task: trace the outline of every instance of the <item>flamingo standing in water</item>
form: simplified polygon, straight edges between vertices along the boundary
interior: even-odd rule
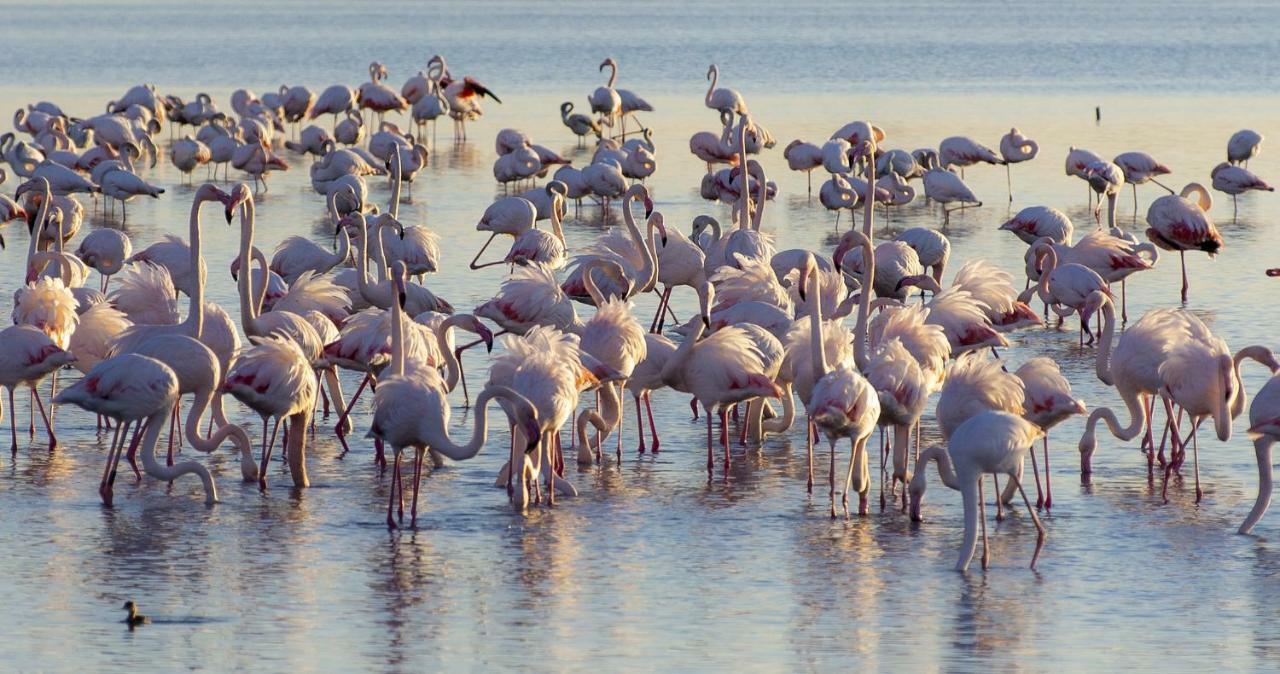
[[[1038,155],[1038,143],[1022,134],[1017,127],[1013,127],[1009,133],[1004,135],[1001,139],[999,148],[1006,167],[1007,184],[1009,193],[1009,199],[1012,203],[1011,172],[1010,168],[1012,164],[1032,160]]]
[[[1227,145],[1227,162],[1234,164],[1243,164],[1247,167],[1249,160],[1260,154],[1260,146],[1264,139],[1263,135],[1248,129],[1244,129],[1233,134],[1230,138]]]
[[[1089,150],[1071,146],[1065,161],[1065,175],[1078,177],[1088,183],[1088,176],[1085,170],[1090,164],[1104,160],[1101,156]],[[1092,187],[1087,187],[1087,196],[1089,205],[1092,206],[1092,199],[1093,191]]]
[[[1238,529],[1239,534],[1249,534],[1264,515],[1270,504],[1273,487],[1273,470],[1272,447],[1280,436],[1280,376],[1274,376],[1259,390],[1250,407],[1249,414],[1250,427],[1249,433],[1253,441],[1256,456],[1259,479],[1259,491],[1252,509]]]
[[[105,293],[111,276],[121,271],[132,252],[132,244],[127,234],[118,230],[103,228],[89,233],[81,242],[75,253],[85,264],[97,270],[101,277],[101,291]]]
[[[802,171],[806,173],[809,194],[812,195],[812,170],[823,166],[823,154],[822,149],[816,145],[799,140],[794,140],[784,148],[783,154],[788,163],[790,169],[796,171]]]
[[[1057,209],[1047,206],[1032,206],[1023,209],[1000,226],[1000,230],[1009,231],[1027,244],[1035,244],[1040,238],[1048,237],[1055,243],[1070,245],[1074,229],[1069,217]]]
[[[927,170],[923,177],[924,190],[927,198],[937,201],[943,205],[944,218],[943,229],[948,226],[951,212],[970,205],[981,206],[981,202],[958,175],[938,165],[936,157],[929,157],[926,161]],[[957,203],[962,204],[957,208],[949,209],[945,206],[950,203]]]
[[[1045,481],[1042,491],[1037,468],[1034,449],[1029,451],[1036,480],[1037,492],[1037,508],[1042,506],[1047,509],[1052,508],[1052,498],[1048,443],[1048,430],[1075,414],[1084,414],[1088,411],[1083,401],[1073,397],[1069,381],[1062,375],[1057,362],[1047,357],[1036,357],[1026,362],[1015,371],[1015,375],[1022,381],[1024,390],[1022,417],[1044,430],[1043,448]]]
[[[1179,194],[1165,195],[1155,200],[1148,208],[1146,236],[1157,246],[1163,249],[1179,252],[1182,272],[1181,300],[1187,302],[1189,284],[1186,271],[1185,251],[1198,250],[1208,253],[1212,259],[1222,247],[1223,240],[1208,212],[1212,205],[1212,199],[1208,191],[1199,183],[1188,183]],[[1195,195],[1195,202],[1188,198]]]
[[[434,367],[424,367],[422,363],[406,363],[403,309],[406,268],[402,262],[396,262],[392,269],[392,279],[400,299],[392,305],[392,336],[391,375],[382,379],[375,394],[373,420],[369,434],[392,446],[394,453],[393,471],[388,503],[387,522],[389,528],[396,528],[398,522],[391,515],[401,484],[400,467],[403,449],[413,447],[415,454],[410,527],[416,526],[416,514],[423,459],[428,450],[439,453],[456,462],[475,457],[487,439],[488,409],[491,400],[497,398],[505,402],[514,422],[521,425],[532,449],[540,435],[537,412],[527,399],[505,386],[487,386],[476,399],[475,428],[470,442],[458,444],[449,437],[450,408],[444,383]],[[399,520],[403,521],[403,505],[399,508]]]
[[[1155,160],[1151,155],[1144,152],[1135,151],[1119,154],[1114,159],[1114,164],[1122,169],[1125,181],[1133,187],[1135,218],[1138,210],[1136,187],[1140,184],[1151,182],[1172,193],[1171,189],[1156,180],[1158,176],[1167,175],[1172,173],[1171,169]]]
[[[162,465],[155,457],[156,444],[177,399],[179,387],[177,377],[169,367],[154,359],[135,354],[124,354],[102,361],[83,378],[57,396],[57,402],[70,403],[118,421],[99,490],[105,505],[112,506],[113,496],[112,487],[130,423],[142,429],[140,449],[147,474],[161,481],[172,481],[184,474],[196,474],[203,482],[206,503],[211,505],[217,501],[216,485],[207,468],[195,461],[183,462],[171,467]]]
[[[439,81],[444,97],[448,104],[448,113],[454,121],[454,138],[466,141],[466,122],[479,119],[483,112],[480,103],[480,98],[487,96],[501,105],[502,101],[490,90],[473,78],[468,76],[458,80],[451,79],[444,57],[436,55],[427,63],[430,69],[434,64],[442,75]]]
[[[1046,531],[1032,507],[1021,485],[1025,458],[1031,446],[1044,432],[1036,425],[1016,415],[1001,411],[984,411],[972,417],[955,430],[946,446],[931,446],[920,453],[910,488],[912,521],[921,521],[920,509],[927,483],[925,470],[930,461],[937,461],[940,480],[948,487],[961,492],[964,511],[964,536],[955,570],[966,572],[975,553],[979,528],[983,539],[982,568],[987,568],[990,558],[986,534],[982,476],[986,474],[1007,474],[1021,495],[1038,533],[1036,547],[1030,564],[1033,570],[1046,537]]]
[[[1225,162],[1216,166],[1211,172],[1212,184],[1214,189],[1231,195],[1233,200],[1233,223],[1237,216],[1237,196],[1252,190],[1274,192],[1275,188],[1246,168]]]
[[[705,98],[705,104],[708,108],[732,115],[747,115],[748,111],[742,95],[732,88],[717,88],[719,72],[717,65],[713,64],[708,69],[706,77],[710,83]]]
[[[59,346],[41,330],[33,326],[19,324],[0,330],[0,385],[8,390],[12,439],[11,453],[16,454],[17,448],[16,413],[14,402],[14,391],[19,385],[29,388],[40,410],[48,434],[50,451],[56,447],[57,441],[37,387],[45,377],[75,360],[73,355]]]
[[[268,438],[268,418],[275,418],[277,432],[281,420],[288,417],[286,452],[294,487],[309,487],[305,463],[306,422],[315,405],[317,382],[309,361],[295,341],[281,336],[259,338],[253,347],[239,355],[226,376],[223,391],[232,395],[259,414],[263,422],[263,442],[259,478],[260,484],[264,489],[275,432]]]
[[[611,69],[611,73],[607,85],[595,89],[588,99],[592,112],[602,115],[602,123],[612,128],[618,120],[621,114],[621,97],[614,88],[617,77],[617,62],[611,58],[606,58],[599,66],[598,70],[602,72],[607,67]]]

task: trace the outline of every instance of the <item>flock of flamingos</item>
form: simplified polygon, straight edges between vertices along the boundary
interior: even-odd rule
[[[443,263],[435,233],[397,221],[401,192],[427,163],[437,118],[448,116],[458,144],[495,94],[471,77],[456,77],[439,55],[396,91],[378,62],[360,86],[333,85],[319,94],[297,85],[259,96],[241,88],[223,111],[205,93],[187,101],[137,85],[95,117],[73,118],[48,101],[20,108],[0,150],[20,182],[12,199],[0,194],[3,221],[25,221],[30,234],[25,283],[14,295],[13,325],[0,332],[0,382],[8,391],[13,452],[18,452],[15,390],[26,389],[55,448],[54,404],[80,406],[113,436],[98,490],[110,506],[120,458],[159,481],[195,474],[211,504],[217,497],[214,475],[198,460],[175,461],[175,441],[206,453],[225,446],[239,452],[243,480],[265,482],[277,434],[294,486],[307,487],[306,444],[322,405],[345,449],[352,434],[372,438],[378,463],[391,474],[386,524],[404,524],[403,452],[412,449],[410,523],[414,524],[424,463],[473,458],[487,443],[487,408],[496,401],[511,426],[508,460],[496,481],[519,511],[577,493],[566,476],[562,430],[580,466],[609,461],[603,446],[612,434],[620,463],[627,393],[634,402],[640,452],[661,450],[648,396],[664,386],[689,395],[694,418],[705,414],[708,478],[720,453],[727,476],[731,443],[755,444],[795,424],[797,396],[807,422],[809,491],[814,483],[814,444],[827,439],[830,513],[870,510],[872,460],[880,461],[879,499],[919,520],[932,461],[943,484],[962,493],[965,533],[956,568],[968,569],[981,530],[987,566],[983,476],[992,474],[998,512],[1020,498],[1039,532],[1032,567],[1046,537],[1036,511],[1053,507],[1047,432],[1071,415],[1090,415],[1078,446],[1083,477],[1090,473],[1099,422],[1120,441],[1141,440],[1151,478],[1181,475],[1189,447],[1199,500],[1197,429],[1207,419],[1225,441],[1248,399],[1238,372],[1245,358],[1280,371],[1271,349],[1254,345],[1235,351],[1183,308],[1152,308],[1116,337],[1116,320],[1127,321],[1123,287],[1129,276],[1154,267],[1162,251],[1176,251],[1183,262],[1181,297],[1187,299],[1186,252],[1214,254],[1224,245],[1211,217],[1211,192],[1196,182],[1175,193],[1158,182],[1170,170],[1143,151],[1109,159],[1072,147],[1065,172],[1086,182],[1099,225],[1077,239],[1068,216],[1049,206],[1028,207],[1000,227],[1027,243],[1024,290],[1007,271],[977,259],[946,280],[949,213],[980,202],[963,180],[964,167],[1034,160],[1038,145],[1014,128],[995,151],[968,137],[948,137],[935,149],[889,149],[886,130],[865,121],[852,121],[818,144],[795,140],[782,151],[791,169],[830,176],[819,187],[819,203],[850,222],[833,251],[776,250],[764,225],[765,205],[777,192],[754,155],[777,145],[737,91],[722,87],[712,65],[705,102],[720,124],[689,139],[690,150],[707,168],[700,194],[733,207],[730,223],[699,215],[688,235],[657,212],[643,181],[657,169],[653,136],[641,119],[653,106],[617,84],[618,64],[608,58],[609,78],[577,113],[571,101],[560,107],[564,126],[596,152],[581,168],[513,128],[497,132],[493,174],[507,193],[476,215],[487,240],[469,265],[511,267],[492,299],[463,314],[421,283]],[[106,210],[165,192],[144,178],[156,162],[168,126],[168,157],[184,175],[235,168],[253,178],[225,189],[210,181],[194,191],[187,238],[171,235],[137,252],[119,229],[97,228],[80,238],[87,199]],[[996,354],[1011,333],[1078,315],[1081,344],[1096,345],[1096,375],[1119,394],[1126,410],[1086,409],[1052,359],[1038,356],[1010,373]],[[332,221],[333,245],[290,236],[268,257],[254,246],[255,194],[268,189],[268,176],[309,154],[311,184]],[[240,226],[239,256],[230,262],[239,295],[239,320],[204,298],[206,268],[200,245],[204,206]],[[1279,376],[1257,391],[1248,412],[1261,481],[1257,501],[1239,531],[1248,532],[1266,511],[1271,495],[1271,446],[1280,433]],[[1263,137],[1247,129],[1230,137],[1225,161],[1212,171],[1211,188],[1230,195],[1272,188],[1247,168]],[[570,246],[561,227],[568,203],[621,202],[622,227]],[[918,196],[914,183],[945,211],[941,229],[913,228],[877,242],[875,221]],[[1150,202],[1142,241],[1116,224],[1122,188],[1149,182],[1169,191]],[[505,334],[484,386],[472,401],[463,374],[464,354]],[[469,440],[450,437],[451,394],[478,408]],[[261,442],[226,417],[225,393],[260,414]],[[919,421],[933,395],[944,445],[920,449]],[[679,324],[668,304],[680,287],[697,294],[698,314]],[[354,429],[349,412],[366,389],[373,395],[371,428]],[[389,207],[373,205],[366,180],[381,176],[391,184]],[[660,298],[653,318],[635,316],[630,299],[653,291]],[[353,397],[343,395],[338,369],[363,377]],[[486,248],[497,238],[512,241],[506,254],[482,263]],[[68,366],[84,375],[59,391],[58,374]],[[1032,505],[1023,474],[1030,458],[1037,497]],[[836,464],[844,440],[850,454],[841,482]],[[882,431],[875,460],[866,446],[877,428]],[[185,319],[178,316],[178,292],[190,299]],[[383,117],[408,116],[409,132]]]

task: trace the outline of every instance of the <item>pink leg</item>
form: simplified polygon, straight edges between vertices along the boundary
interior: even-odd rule
[[[650,392],[646,391],[644,395],[648,419],[652,438],[651,451],[654,455],[659,452],[660,442],[651,407]]]
[[[724,461],[724,477],[727,482],[730,466],[730,453],[728,439],[728,410],[722,405],[720,411],[721,433],[721,442],[723,447]]]
[[[707,427],[707,462],[708,480],[711,481],[713,477],[714,465],[714,458],[712,446],[713,442],[713,435],[712,420],[709,408],[706,415]]]
[[[641,454],[645,453],[646,448],[643,424],[643,412],[641,406],[640,396],[634,396],[637,415],[637,429],[639,440],[638,452]]]
[[[422,473],[422,468],[424,456],[426,450],[417,448],[415,460],[413,494],[411,510],[411,528],[416,528],[417,507]]]
[[[389,487],[389,493],[386,520],[387,525],[389,529],[396,529],[397,525],[392,513],[396,499],[396,491],[398,483],[397,477],[399,469],[401,452],[396,448],[393,469],[393,475]]]
[[[42,418],[45,424],[49,442],[49,451],[53,451],[57,445],[57,440],[52,428],[51,421],[44,407],[41,396],[37,390],[33,388],[33,395],[40,412]]]

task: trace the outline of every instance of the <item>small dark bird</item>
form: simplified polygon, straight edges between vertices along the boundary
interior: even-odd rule
[[[138,625],[150,624],[152,620],[148,617],[138,613],[136,604],[131,600],[124,603],[123,608],[128,611],[128,615],[124,622],[132,628]]]

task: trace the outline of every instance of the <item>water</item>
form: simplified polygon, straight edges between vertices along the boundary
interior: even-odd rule
[[[992,526],[993,568],[961,575],[950,570],[961,534],[959,496],[932,482],[922,526],[893,511],[831,521],[824,494],[806,496],[802,433],[771,438],[761,450],[738,451],[728,481],[705,481],[702,425],[690,422],[685,398],[660,392],[653,398],[664,451],[637,457],[633,417],[627,416],[624,466],[569,474],[583,494],[552,509],[516,516],[492,484],[506,440],[496,433],[480,457],[425,477],[418,531],[385,530],[386,486],[363,439],[344,461],[330,432],[318,432],[309,456],[313,488],[297,493],[276,465],[270,492],[241,484],[228,452],[206,458],[218,476],[222,502],[207,510],[194,483],[120,482],[114,509],[101,507],[94,488],[108,441],[78,409],[59,410],[62,449],[49,454],[38,439],[0,462],[0,604],[13,612],[0,657],[11,669],[245,669],[828,670],[845,667],[1084,669],[1122,660],[1133,669],[1265,669],[1280,657],[1277,518],[1264,520],[1253,538],[1233,535],[1256,489],[1252,452],[1239,422],[1231,443],[1201,438],[1204,501],[1196,507],[1190,485],[1173,484],[1168,505],[1147,482],[1136,446],[1101,436],[1092,488],[1076,479],[1080,418],[1053,429],[1054,507],[1037,573],[1027,569],[1035,532],[1022,512]],[[441,233],[448,259],[429,286],[464,310],[492,296],[502,270],[462,271],[481,238],[472,227],[496,190],[490,172],[494,131],[516,125],[542,143],[585,160],[556,114],[561,100],[580,100],[601,82],[594,67],[605,54],[620,59],[620,83],[652,101],[660,169],[649,185],[668,222],[683,227],[698,213],[729,214],[696,196],[702,165],[686,153],[687,137],[716,123],[701,103],[706,63],[714,59],[777,138],[819,140],[850,119],[873,119],[888,130],[890,147],[920,148],[957,133],[992,144],[1015,123],[1042,144],[1041,158],[1014,169],[1015,202],[1008,204],[1001,170],[973,167],[965,179],[988,205],[952,218],[953,268],[980,256],[1018,273],[1025,245],[995,227],[1023,206],[1045,203],[1065,209],[1082,233],[1090,227],[1080,182],[1061,173],[1067,145],[1086,146],[1106,156],[1142,148],[1174,168],[1173,184],[1207,179],[1230,133],[1245,126],[1270,134],[1276,75],[1276,45],[1253,28],[1276,23],[1276,7],[1252,3],[974,6],[919,1],[858,10],[824,4],[630,5],[497,3],[479,6],[240,4],[182,6],[55,4],[49,14],[10,12],[9,30],[44,39],[5,42],[0,53],[14,75],[0,88],[0,108],[48,98],[83,116],[141,80],[184,96],[207,90],[224,109],[231,88],[361,81],[368,60],[386,61],[397,85],[436,51],[500,93],[464,147],[452,145],[447,128],[402,217]],[[1256,305],[1274,292],[1261,271],[1277,264],[1267,248],[1280,207],[1272,194],[1244,196],[1236,223],[1222,194],[1213,214],[1228,243],[1216,260],[1189,255],[1192,309],[1233,346],[1272,341],[1277,321]],[[321,201],[305,180],[308,160],[286,154],[294,170],[270,176],[270,192],[260,197],[258,243],[265,250],[298,231],[326,240]],[[775,150],[762,159],[781,192],[765,214],[780,247],[831,248],[831,219]],[[1018,332],[1005,356],[1015,365],[1042,353],[1055,358],[1091,407],[1119,403],[1092,375],[1093,350],[1079,348],[1070,321],[1064,329]],[[168,232],[183,234],[192,190],[164,163],[145,175],[168,190],[162,199],[131,203],[127,225],[95,215],[90,226],[125,227],[139,249]],[[204,225],[211,297],[235,313],[235,289],[226,271],[239,232],[210,217]],[[1131,315],[1177,303],[1178,260],[1170,256],[1128,285]],[[12,225],[0,267],[0,288],[17,287],[26,240]],[[580,246],[604,229],[599,208],[586,208],[566,224],[571,245]],[[941,223],[939,210],[917,202],[893,215],[892,229]],[[135,599],[156,623],[130,633],[120,622],[124,599]],[[1280,155],[1267,150],[1251,167],[1264,177],[1280,176]],[[1120,200],[1122,224],[1142,229],[1127,191]],[[691,313],[691,293],[676,292],[676,313]],[[1265,378],[1246,366],[1245,387],[1254,392]],[[1138,193],[1142,213],[1158,190],[1145,185]],[[253,435],[259,422],[232,406]],[[373,180],[374,199],[386,203],[386,186]],[[454,424],[469,427],[473,419],[459,407]],[[645,297],[636,313],[651,316],[655,302]],[[925,417],[926,442],[937,437],[933,419]],[[472,386],[486,375],[473,358]],[[357,436],[369,425],[362,405]]]

